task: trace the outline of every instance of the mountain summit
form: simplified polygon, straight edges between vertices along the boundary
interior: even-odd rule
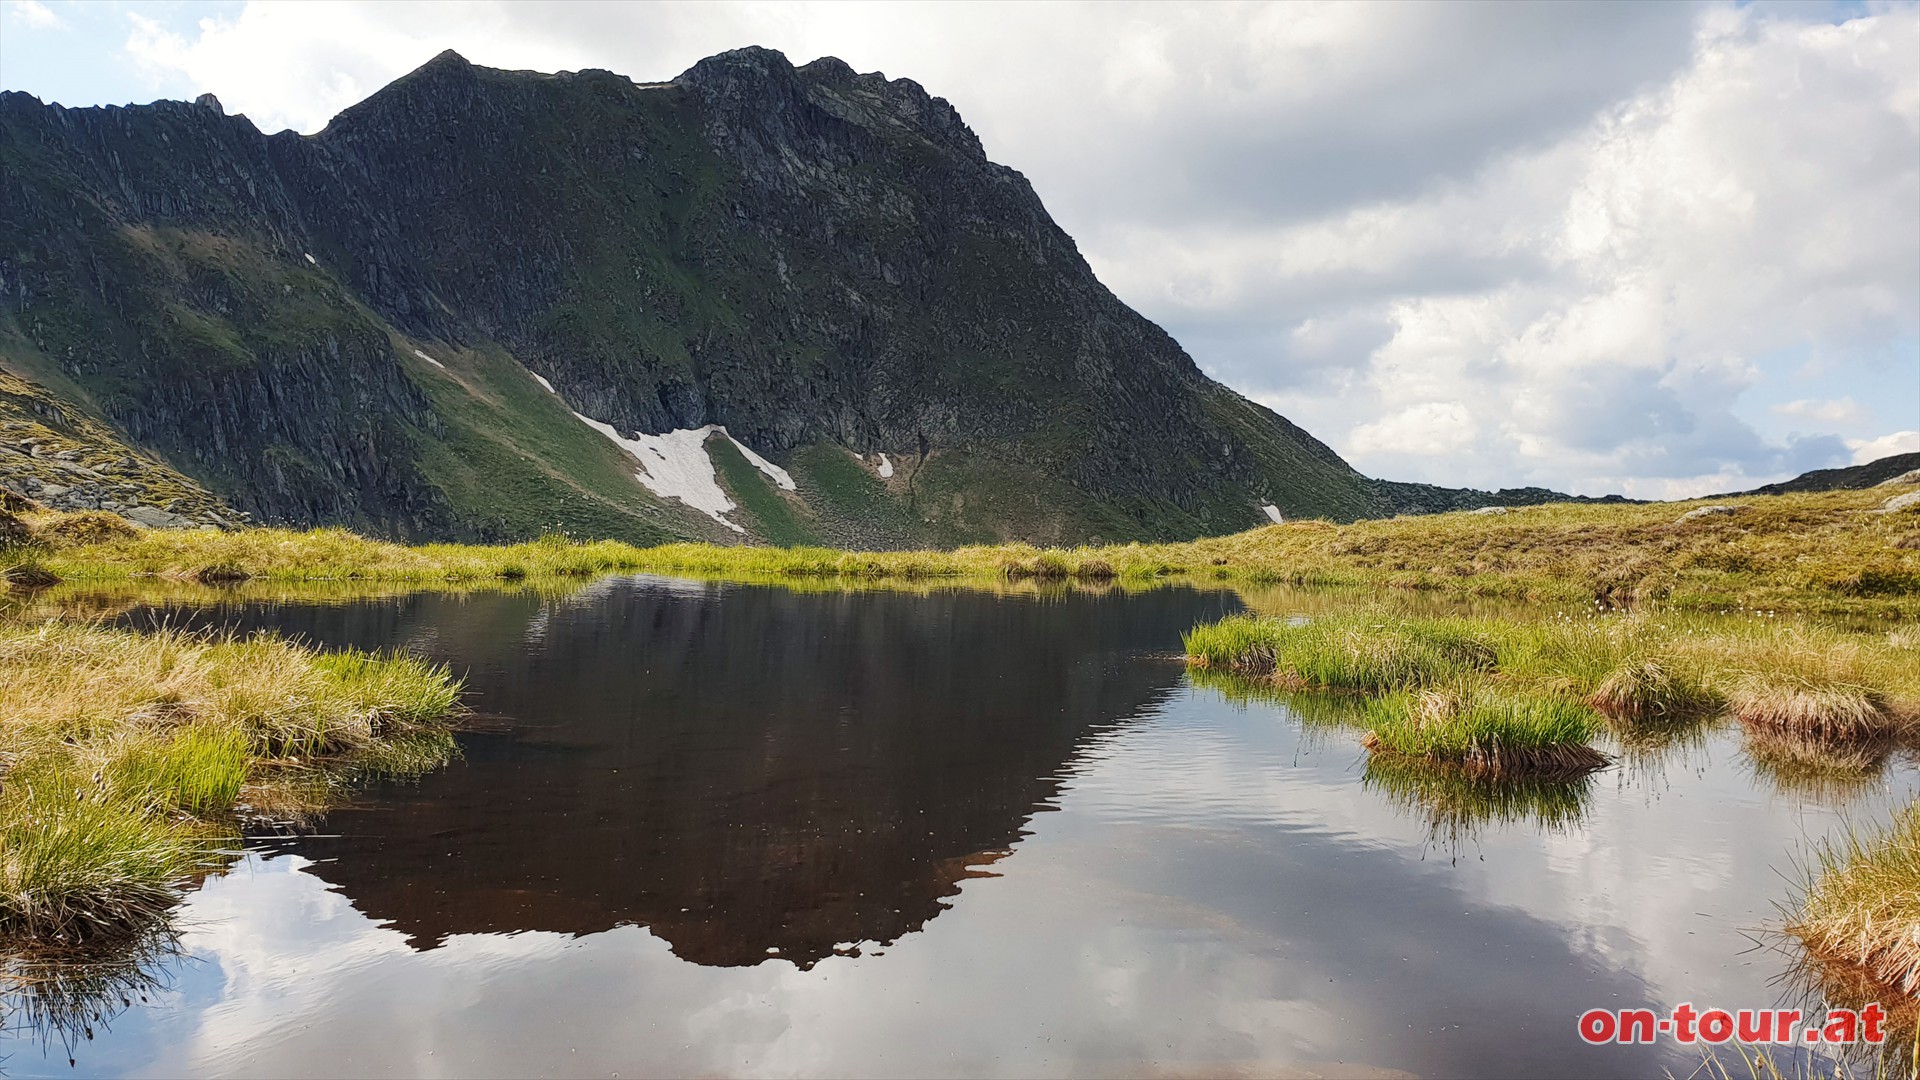
[[[992,162],[953,106],[909,80],[860,73],[829,57],[796,68],[777,52],[751,47],[706,58],[669,83],[638,83],[604,70],[544,74],[484,69],[448,50],[309,135],[264,133],[214,100],[72,110],[15,92],[0,96],[0,367],[87,413],[236,507],[265,520],[340,523],[402,537],[519,538],[553,527],[642,541],[679,537],[888,546],[1015,538],[1047,542],[1195,537],[1303,514],[1339,518],[1548,499],[1550,492],[1477,493],[1368,480],[1296,425],[1204,376],[1175,341],[1104,288],[1019,172]]]

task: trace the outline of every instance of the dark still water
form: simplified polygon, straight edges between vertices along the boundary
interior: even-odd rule
[[[412,648],[465,672],[479,719],[458,762],[415,783],[379,784],[307,837],[258,839],[253,855],[184,904],[183,957],[158,965],[159,985],[72,1050],[22,1034],[0,1044],[6,1074],[251,1075],[1654,1075],[1698,1064],[1692,1051],[1581,1045],[1573,1021],[1587,1007],[1756,1006],[1794,999],[1785,957],[1748,936],[1774,920],[1807,842],[1914,796],[1915,770],[1900,761],[1850,786],[1782,784],[1724,731],[1612,768],[1581,787],[1477,800],[1368,772],[1354,732],[1320,708],[1251,701],[1190,683],[1176,655],[1182,630],[1240,607],[1234,596],[1179,590],[1021,598],[971,593],[809,593],[642,578],[605,581],[562,600],[525,595],[420,596],[335,606],[250,604],[163,614],[246,629],[270,627],[326,645]]]

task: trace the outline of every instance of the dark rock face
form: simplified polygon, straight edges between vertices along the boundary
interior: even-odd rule
[[[1920,469],[1920,453],[1907,453],[1887,456],[1862,465],[1811,471],[1791,479],[1736,494],[1767,495],[1867,488],[1889,482]]]
[[[347,523],[410,535],[472,534],[488,508],[451,504],[418,466],[445,432],[442,411],[398,362],[395,336],[505,352],[551,382],[571,409],[630,431],[658,432],[715,423],[774,459],[820,443],[902,459],[913,477],[905,495],[930,522],[988,475],[1045,491],[1055,519],[968,520],[972,532],[1056,540],[1188,536],[1256,525],[1264,501],[1295,515],[1347,518],[1437,504],[1367,481],[1306,432],[1206,378],[1172,339],[1106,291],[1019,173],[991,162],[953,107],[919,87],[824,59],[796,69],[775,51],[744,49],[705,59],[671,83],[642,85],[603,70],[548,75],[477,68],[449,51],[339,116],[319,135],[264,134],[214,101],[69,111],[20,94],[0,94],[0,313],[21,357],[58,367],[125,431],[260,517]]]

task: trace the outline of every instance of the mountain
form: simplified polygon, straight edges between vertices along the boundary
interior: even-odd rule
[[[1172,338],[1108,292],[1020,174],[990,161],[955,109],[909,80],[859,73],[831,57],[796,68],[776,52],[751,47],[705,59],[669,83],[637,83],[606,70],[546,74],[485,69],[449,51],[339,115],[318,135],[264,134],[209,95],[195,101],[72,110],[11,91],[0,99],[0,364],[39,394],[111,427],[130,457],[151,460],[260,520],[339,524],[402,538],[510,539],[552,528],[644,542],[681,538],[890,546],[1020,538],[1041,542],[1177,538],[1245,529],[1275,514],[1344,518],[1564,498],[1539,489],[1486,493],[1369,480],[1296,425],[1206,377]]]
[[[1907,453],[1888,456],[1863,465],[1811,471],[1785,481],[1759,487],[1736,495],[1777,495],[1793,493],[1868,488],[1920,470],[1920,453]]]

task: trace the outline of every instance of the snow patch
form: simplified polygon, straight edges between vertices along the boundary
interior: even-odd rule
[[[788,491],[796,491],[796,483],[787,471],[763,458],[748,447],[731,437],[723,426],[710,424],[706,430],[719,432],[727,437],[749,462],[764,473],[781,488]]]
[[[1273,523],[1284,523],[1283,515],[1275,505],[1270,504],[1262,504],[1261,508]]]
[[[622,437],[611,425],[574,413],[579,420],[608,438],[638,461],[642,468],[635,474],[640,483],[657,496],[677,500],[709,516],[729,529],[742,534],[746,531],[723,515],[736,508],[718,482],[716,470],[704,444],[709,436],[716,432],[728,438],[746,459],[784,490],[795,491],[796,484],[788,473],[731,437],[722,425],[710,425],[697,429],[681,429],[654,436],[637,432],[631,439]]]
[[[887,454],[881,452],[879,455],[878,475],[884,479],[890,479],[893,475],[894,469]]]
[[[557,395],[557,392],[549,381],[545,378],[536,373],[528,372],[538,384],[548,392]]]
[[[445,370],[445,365],[417,348],[412,349],[414,355],[438,368]]]
[[[317,260],[309,253],[303,253],[304,257],[309,264],[317,266]]]

